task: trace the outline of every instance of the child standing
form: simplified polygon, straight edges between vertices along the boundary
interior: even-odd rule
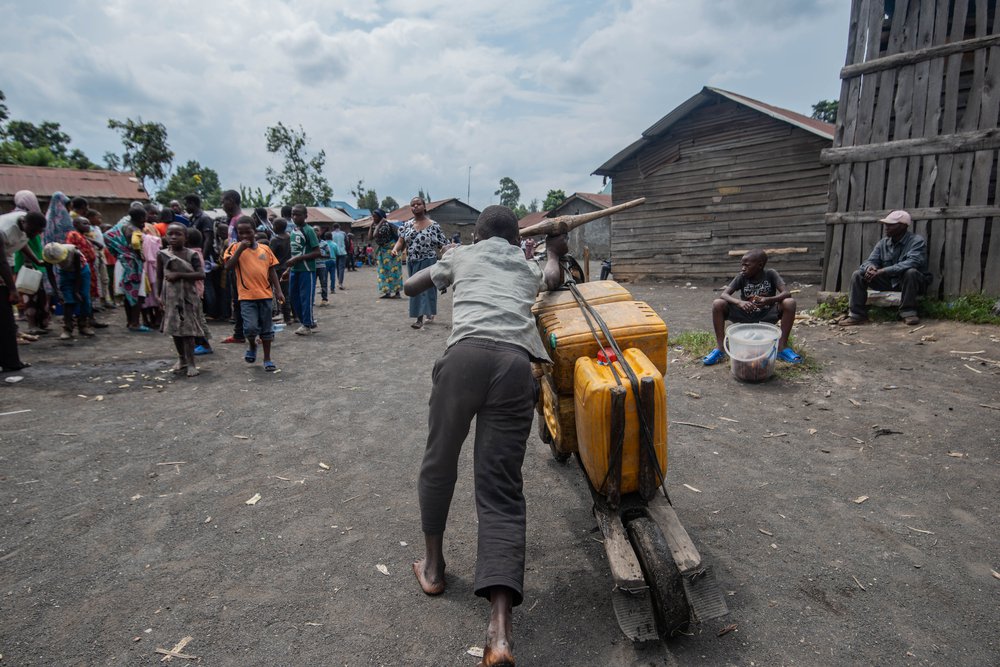
[[[200,230],[192,226],[186,229],[186,247],[198,255],[203,267],[203,278],[195,281],[195,287],[201,306],[198,311],[202,327],[205,332],[204,336],[196,337],[194,353],[197,356],[215,353],[209,341],[211,337],[206,318],[204,305],[205,285],[205,275],[209,272],[203,252],[203,237]]]
[[[167,247],[157,254],[157,283],[163,299],[163,314],[161,331],[173,337],[178,359],[172,370],[177,373],[185,371],[188,377],[198,376],[200,372],[195,364],[194,353],[196,337],[204,337],[206,333],[202,327],[201,302],[195,286],[196,281],[204,279],[203,264],[199,255],[187,247],[187,228],[179,223],[172,223],[168,225],[166,237]]]
[[[482,665],[513,667],[511,609],[523,600],[526,519],[521,470],[533,417],[537,388],[531,369],[531,361],[549,361],[530,310],[539,291],[560,286],[562,271],[558,260],[567,250],[566,235],[548,237],[548,258],[543,270],[518,249],[518,219],[508,207],[487,206],[475,223],[479,243],[448,250],[440,262],[414,273],[403,285],[407,295],[454,285],[453,327],[445,354],[435,363],[429,407],[429,432],[418,485],[422,528],[425,536],[425,557],[412,565],[421,589],[428,595],[440,595],[445,589],[445,562],[443,554],[443,534],[456,481],[460,450],[475,416],[476,431],[473,461],[478,521],[478,551],[474,587],[475,595],[490,599],[491,611]]]
[[[59,290],[62,297],[64,318],[63,331],[60,335],[59,340],[71,340],[75,314],[77,319],[77,325],[81,334],[89,338],[96,332],[88,325],[92,315],[90,295],[90,268],[86,258],[74,244],[50,242],[43,249],[43,258],[45,262],[55,265],[59,268],[58,277]]]
[[[256,241],[254,220],[246,216],[241,216],[236,223],[237,241],[224,251],[225,271],[234,271],[238,293],[239,305],[243,320],[244,333],[248,346],[244,358],[247,363],[255,363],[257,354],[256,342],[259,335],[263,349],[263,366],[265,371],[273,372],[278,369],[271,359],[271,345],[273,338],[272,298],[277,298],[279,303],[285,302],[276,271],[278,260],[268,246]]]

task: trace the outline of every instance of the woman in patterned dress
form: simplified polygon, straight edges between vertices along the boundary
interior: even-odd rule
[[[392,254],[393,247],[398,238],[398,233],[393,225],[387,220],[385,211],[379,208],[372,212],[373,221],[368,231],[368,242],[375,244],[374,254],[377,271],[378,289],[381,294],[380,298],[400,298],[400,292],[402,288],[402,271],[401,264],[398,258]]]
[[[441,227],[426,214],[426,204],[420,196],[411,199],[410,206],[414,217],[402,225],[399,238],[391,251],[392,257],[397,257],[406,248],[409,276],[436,263],[438,251],[449,243]],[[432,322],[437,311],[437,289],[432,287],[409,298],[409,315],[417,319],[410,326],[415,329],[420,329],[425,321]]]

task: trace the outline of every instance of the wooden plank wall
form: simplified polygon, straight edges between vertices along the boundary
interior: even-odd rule
[[[852,0],[846,65],[841,73],[842,87],[833,149],[823,151],[823,161],[832,165],[823,274],[824,290],[846,290],[851,276],[879,238],[882,227],[876,220],[892,209],[905,208],[913,214],[916,232],[927,238],[933,297],[979,292],[1000,296],[1000,208],[996,198],[997,160],[1000,147],[1000,16],[994,0]]]
[[[829,168],[819,163],[820,150],[831,146],[828,140],[725,99],[699,108],[674,125],[668,133],[624,165],[614,178],[614,203],[645,196],[645,205],[612,216],[611,248],[616,280],[634,281],[649,276],[668,278],[729,279],[738,272],[738,258],[727,255],[731,249],[808,247],[808,253],[777,256],[770,265],[786,278],[815,281],[820,279],[825,235],[824,216],[828,200]]]

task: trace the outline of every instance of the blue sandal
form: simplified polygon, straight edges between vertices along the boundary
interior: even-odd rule
[[[707,366],[715,365],[724,359],[725,354],[720,348],[715,348],[702,359],[703,364]]]
[[[265,371],[269,372],[273,372],[277,370],[276,364],[272,361],[268,360],[263,362],[263,367]]]
[[[792,364],[796,364],[801,363],[802,357],[789,347],[787,347],[779,352],[777,356],[779,360]]]
[[[253,364],[256,360],[256,349],[247,349],[244,356],[244,360],[248,363]]]

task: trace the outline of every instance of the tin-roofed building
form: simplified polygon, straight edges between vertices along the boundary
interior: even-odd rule
[[[57,192],[62,192],[71,198],[80,196],[87,199],[90,206],[102,213],[105,222],[113,223],[128,213],[129,204],[133,201],[149,201],[149,195],[143,190],[141,182],[133,173],[94,169],[90,170],[12,165],[2,164],[0,168],[0,211],[5,212],[14,209],[13,198],[15,193],[21,190],[31,190],[37,197],[44,212],[52,195]]]

